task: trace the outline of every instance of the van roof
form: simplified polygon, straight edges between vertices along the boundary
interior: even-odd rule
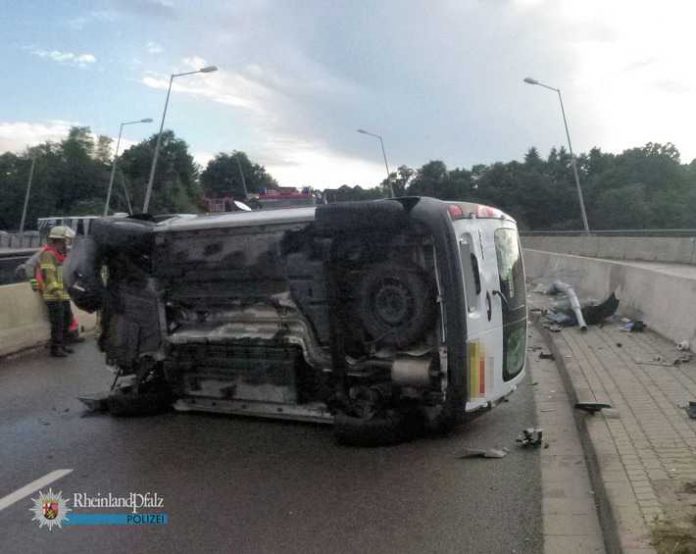
[[[155,225],[155,232],[198,230],[215,228],[236,227],[242,227],[258,225],[310,222],[314,220],[316,207],[306,207],[304,208],[285,208],[270,210],[261,210],[248,212],[244,211],[207,215],[201,215],[193,217],[173,217]]]

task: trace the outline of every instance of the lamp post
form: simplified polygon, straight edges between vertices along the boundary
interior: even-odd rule
[[[20,247],[22,246],[21,241],[22,243],[23,238],[29,199],[30,195],[36,160],[36,153],[32,157],[27,186],[21,219],[19,233]]]
[[[382,151],[384,161],[387,174],[387,182],[389,187],[390,197],[395,197],[390,177],[390,173],[388,165],[387,158],[382,137],[380,135],[369,132],[363,129],[358,129],[357,132],[363,134],[379,139]]]
[[[169,85],[164,106],[159,133],[157,139],[149,178],[143,208],[143,213],[147,213],[148,211],[154,180],[159,153],[163,129],[165,120],[171,91],[174,78],[189,75],[200,73],[209,73],[217,71],[217,66],[207,66],[198,70],[194,71],[170,75]]]
[[[129,125],[143,123],[151,123],[153,118],[145,118],[145,119],[130,121],[121,123],[118,136],[110,177],[104,211],[103,215],[107,217],[110,204],[110,200],[112,192],[119,152],[121,138],[124,126]]]
[[[573,150],[566,117],[560,89],[542,83],[537,80],[530,77],[524,78],[524,82],[531,85],[536,85],[557,92],[561,108],[564,125],[571,157],[571,163],[573,170],[579,201],[585,234],[590,235],[590,230],[587,217],[584,200],[577,167],[576,159]]]

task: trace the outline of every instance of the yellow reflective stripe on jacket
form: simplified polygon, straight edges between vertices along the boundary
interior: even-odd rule
[[[51,300],[56,301],[69,300],[69,296],[64,288],[63,279],[63,265],[59,263],[51,252],[45,251],[41,253],[39,260],[39,266],[43,276],[43,296],[44,300]]]

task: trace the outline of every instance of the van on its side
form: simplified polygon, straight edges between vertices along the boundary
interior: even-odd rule
[[[83,309],[102,311],[102,333],[99,341],[108,363],[118,368],[120,379],[105,401],[114,414],[153,410],[172,404],[176,409],[331,422],[340,441],[380,443],[402,440],[416,428],[449,429],[468,414],[493,406],[514,390],[525,370],[526,296],[519,238],[514,220],[499,210],[478,204],[445,202],[426,197],[404,197],[377,201],[337,203],[315,207],[176,218],[157,223],[131,219],[103,219],[92,222],[89,236],[79,239],[68,262],[67,279],[74,302]]]

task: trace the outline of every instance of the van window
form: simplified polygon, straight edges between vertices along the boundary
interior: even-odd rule
[[[462,234],[459,241],[461,262],[465,285],[467,308],[469,312],[476,311],[478,304],[476,297],[481,293],[481,286],[478,261],[474,252],[471,235],[467,234]]]
[[[505,380],[509,380],[523,369],[526,352],[526,301],[523,266],[518,236],[515,229],[501,228],[495,231],[494,237],[500,284],[500,290],[506,300],[502,302],[503,322],[503,371]]]

